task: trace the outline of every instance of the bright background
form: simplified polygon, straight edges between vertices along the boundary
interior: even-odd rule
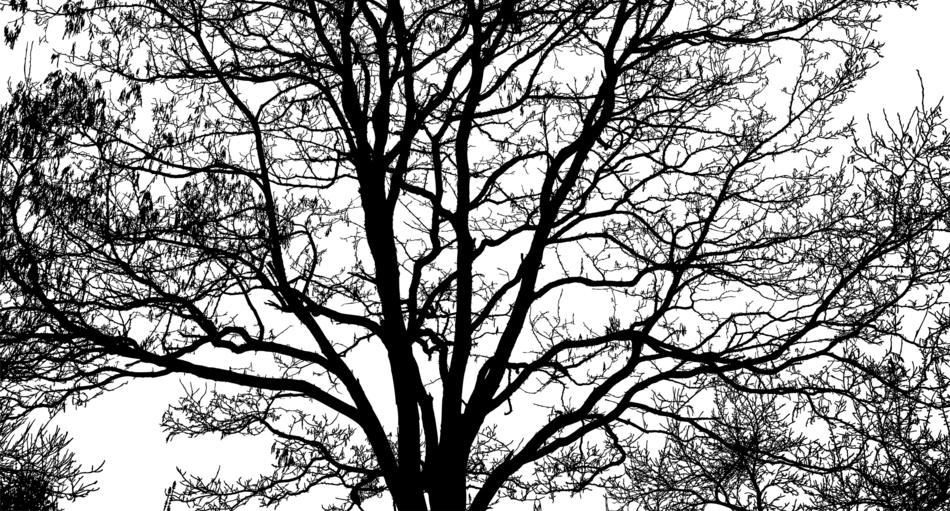
[[[172,378],[159,381],[134,382],[119,390],[98,398],[86,407],[69,411],[57,420],[75,437],[72,446],[79,459],[89,464],[104,460],[107,464],[97,478],[101,490],[76,503],[64,503],[65,511],[162,510],[164,491],[177,477],[176,466],[187,467],[190,472],[210,476],[220,468],[221,476],[254,476],[267,469],[271,460],[268,441],[261,439],[221,439],[217,437],[166,440],[158,424],[167,406],[180,392],[178,380]],[[920,102],[919,71],[926,85],[928,102],[950,95],[950,69],[948,65],[950,0],[921,0],[919,10],[893,9],[885,13],[877,38],[885,43],[882,60],[859,87],[842,114],[862,119],[869,113],[874,120],[884,112],[906,112]],[[20,44],[16,49],[3,51],[0,58],[5,61],[0,75],[16,82],[22,75],[26,50]],[[543,504],[544,511],[578,509],[603,510],[603,501],[593,495],[585,499]],[[320,510],[321,496],[315,494],[287,502],[279,508],[283,511]],[[498,506],[501,511],[531,510],[531,504]],[[392,509],[378,500],[367,505],[367,509]],[[250,511],[261,509],[251,505],[244,508]],[[40,75],[38,68],[33,70],[34,79]]]

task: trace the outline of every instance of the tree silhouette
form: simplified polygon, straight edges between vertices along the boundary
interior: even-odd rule
[[[53,407],[109,389],[126,379],[180,375],[209,384],[189,386],[162,421],[169,435],[265,435],[274,440],[271,472],[234,481],[184,472],[173,497],[203,509],[234,509],[256,498],[271,506],[317,487],[339,486],[338,508],[353,510],[386,493],[400,510],[484,510],[503,499],[528,501],[600,488],[620,504],[698,509],[707,503],[765,509],[804,494],[810,507],[845,502],[881,509],[869,495],[884,488],[878,449],[858,442],[869,435],[911,457],[937,434],[871,420],[890,406],[911,426],[940,408],[947,284],[948,138],[939,108],[928,103],[868,134],[833,115],[872,65],[880,45],[871,38],[880,8],[916,4],[908,0],[465,0],[460,2],[355,0],[36,2],[16,1],[4,36],[10,46],[36,25],[58,68],[41,80],[18,84],[0,113],[0,341],[18,354],[16,399],[30,407]],[[888,364],[915,372],[923,359],[930,365],[916,395]],[[783,430],[822,423],[823,439]],[[621,491],[633,481],[655,494]],[[678,494],[679,475],[694,483]]]
[[[16,415],[13,409],[5,405],[2,409],[2,418],[0,422],[0,511],[60,511],[59,503],[61,499],[74,500],[87,495],[95,489],[94,482],[89,482],[86,477],[100,470],[95,467],[84,469],[76,461],[72,452],[67,449],[70,441],[66,434],[57,429],[38,428],[21,416]]]
[[[29,475],[21,474],[4,481],[0,491],[0,509],[12,511],[54,511],[59,509],[50,495],[50,489],[47,481]]]

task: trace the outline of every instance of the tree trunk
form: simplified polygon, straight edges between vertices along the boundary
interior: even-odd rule
[[[394,506],[397,511],[426,511],[429,509],[424,498],[423,486],[419,480],[409,480],[403,475],[401,475],[391,482],[387,481],[389,488],[389,492],[393,500]]]
[[[426,468],[431,506],[431,511],[464,511],[466,507],[467,493],[466,466],[468,454],[467,449],[452,449],[448,452],[443,452],[433,465]]]

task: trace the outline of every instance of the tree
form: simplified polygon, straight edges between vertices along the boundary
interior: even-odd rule
[[[28,424],[24,417],[16,415],[10,407],[4,405],[0,422],[0,511],[60,511],[59,501],[63,499],[74,500],[87,495],[95,489],[95,484],[85,478],[98,471],[98,467],[82,468],[68,449],[70,441],[67,435],[57,428],[51,430],[44,427],[35,428],[32,423]]]
[[[37,426],[36,418],[29,415],[33,404],[44,408],[44,402],[36,400],[36,384],[41,390],[45,383],[35,379],[43,363],[35,358],[29,348],[3,336],[0,346],[0,511],[60,511],[59,503],[63,500],[73,501],[86,496],[96,489],[95,482],[88,478],[98,472],[102,466],[82,467],[69,447],[72,439],[58,427],[52,427],[47,423]],[[9,321],[9,313],[3,312],[3,325]],[[45,361],[46,364],[55,365],[56,361]],[[51,401],[45,406],[56,408]]]
[[[267,435],[274,439],[272,472],[234,482],[184,473],[174,497],[205,509],[234,509],[257,497],[269,505],[322,486],[341,487],[339,508],[352,509],[385,492],[400,510],[485,510],[500,499],[529,500],[603,487],[620,502],[650,507],[648,497],[615,491],[646,476],[628,462],[640,458],[658,486],[664,474],[644,447],[657,435],[671,439],[671,460],[688,452],[675,445],[696,434],[699,453],[736,452],[728,424],[761,424],[764,434],[745,449],[779,450],[763,462],[739,457],[736,465],[790,478],[781,491],[803,490],[817,507],[864,480],[851,441],[874,429],[840,428],[876,396],[910,395],[878,362],[943,364],[947,280],[947,134],[938,108],[927,104],[863,138],[856,126],[833,115],[872,65],[880,45],[871,38],[880,8],[915,5],[911,0],[467,0],[458,2],[345,0],[69,2],[14,2],[5,36],[11,46],[36,25],[59,68],[45,78],[17,85],[2,113],[0,186],[0,340],[21,352],[26,389],[17,397],[31,406],[52,406],[110,388],[126,379],[181,375],[222,386],[190,387],[162,422],[170,435]],[[711,418],[700,402],[711,395],[757,406],[758,414]],[[825,439],[776,435],[774,429],[803,419],[828,425]],[[912,415],[940,409],[939,386],[927,381],[929,390],[908,409]],[[747,484],[736,482],[735,506],[749,505]],[[775,460],[821,452],[817,460],[794,459],[788,472]]]

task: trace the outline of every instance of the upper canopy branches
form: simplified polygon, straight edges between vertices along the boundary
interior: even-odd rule
[[[386,490],[406,509],[485,509],[501,495],[522,500],[643,475],[624,466],[642,440],[661,433],[675,443],[663,456],[687,456],[690,438],[676,423],[707,436],[728,426],[694,401],[708,395],[779,395],[757,401],[762,425],[786,421],[785,407],[832,424],[839,418],[814,396],[854,403],[879,372],[863,355],[907,349],[935,361],[944,301],[935,290],[946,283],[947,137],[939,110],[927,104],[861,143],[852,124],[835,120],[834,112],[872,65],[879,45],[871,36],[880,8],[914,2],[850,0],[756,1],[629,0],[188,2],[81,2],[13,4],[17,17],[5,34],[12,45],[31,22],[41,27],[61,69],[42,80],[21,84],[1,114],[0,282],[0,339],[36,364],[23,377],[44,382],[31,405],[49,405],[123,378],[183,374],[244,389],[233,394],[189,392],[164,421],[171,434],[267,434],[276,437],[274,473],[236,484],[187,476],[180,497],[213,509],[232,509],[258,495],[273,503],[323,484],[343,485],[353,506]],[[528,429],[500,428],[518,403],[536,404],[521,417]],[[830,455],[789,480],[810,482],[836,458]],[[871,378],[842,388],[837,371]],[[921,320],[919,332],[900,324],[905,314]]]

